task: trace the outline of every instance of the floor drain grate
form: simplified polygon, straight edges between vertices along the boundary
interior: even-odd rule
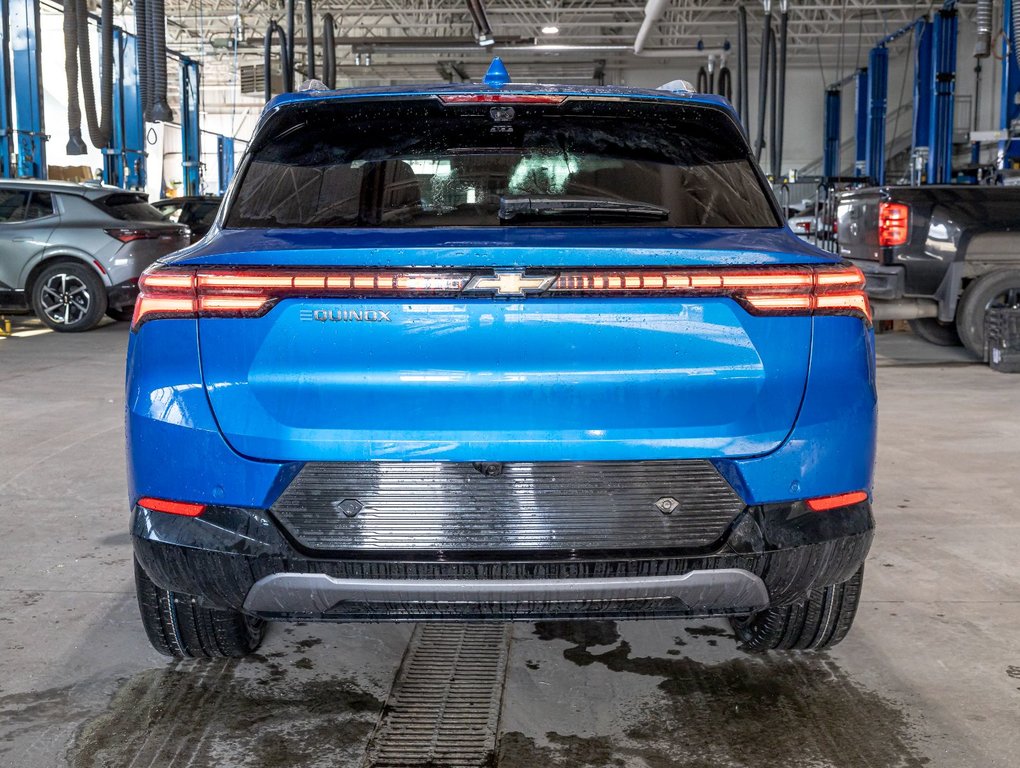
[[[367,754],[365,768],[405,768],[430,765],[458,768],[489,765],[494,750],[509,647],[510,627],[503,624],[419,624],[415,630],[387,703],[386,711],[375,732]]]

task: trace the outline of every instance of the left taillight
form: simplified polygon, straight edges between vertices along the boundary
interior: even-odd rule
[[[889,247],[903,245],[908,241],[909,233],[910,209],[906,204],[891,202],[880,202],[878,216],[878,238],[880,246]]]

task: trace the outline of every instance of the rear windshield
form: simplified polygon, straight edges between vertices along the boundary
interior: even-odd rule
[[[647,102],[576,98],[557,104],[443,104],[438,98],[326,103],[281,109],[256,137],[226,219],[227,228],[299,227],[626,226],[757,228],[780,226],[740,130],[724,111],[710,107]]]
[[[116,193],[91,201],[108,214],[120,220],[129,221],[160,221],[165,220],[165,215],[148,203],[145,196],[133,194]]]

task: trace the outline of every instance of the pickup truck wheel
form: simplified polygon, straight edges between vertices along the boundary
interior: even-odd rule
[[[921,318],[907,321],[914,335],[929,343],[941,346],[958,346],[962,343],[955,325],[951,323],[943,323],[934,318]]]
[[[151,645],[161,654],[176,658],[240,658],[253,652],[260,646],[265,630],[265,621],[236,611],[205,608],[201,606],[190,596],[163,589],[154,584],[136,559],[135,564],[136,592],[143,625]]]
[[[957,329],[964,346],[973,354],[983,360],[985,356],[985,314],[987,310],[996,307],[1020,307],[1020,269],[1006,269],[989,273],[971,283],[964,293],[957,312]]]
[[[863,575],[863,565],[852,578],[842,583],[811,591],[806,600],[792,605],[770,608],[747,617],[731,619],[731,623],[743,650],[754,652],[777,650],[821,650],[835,645],[844,639],[854,620],[860,597]]]

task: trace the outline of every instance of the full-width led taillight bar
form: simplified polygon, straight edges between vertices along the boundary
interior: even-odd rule
[[[861,272],[855,267],[837,265],[810,267],[647,269],[591,269],[559,271],[527,270],[523,272],[485,271],[390,270],[380,271],[333,268],[306,268],[246,269],[155,267],[141,275],[133,326],[162,317],[228,316],[247,317],[263,315],[279,300],[289,298],[445,297],[458,296],[589,296],[602,295],[649,296],[730,297],[754,314],[845,314],[858,316],[870,323],[870,309]]]

